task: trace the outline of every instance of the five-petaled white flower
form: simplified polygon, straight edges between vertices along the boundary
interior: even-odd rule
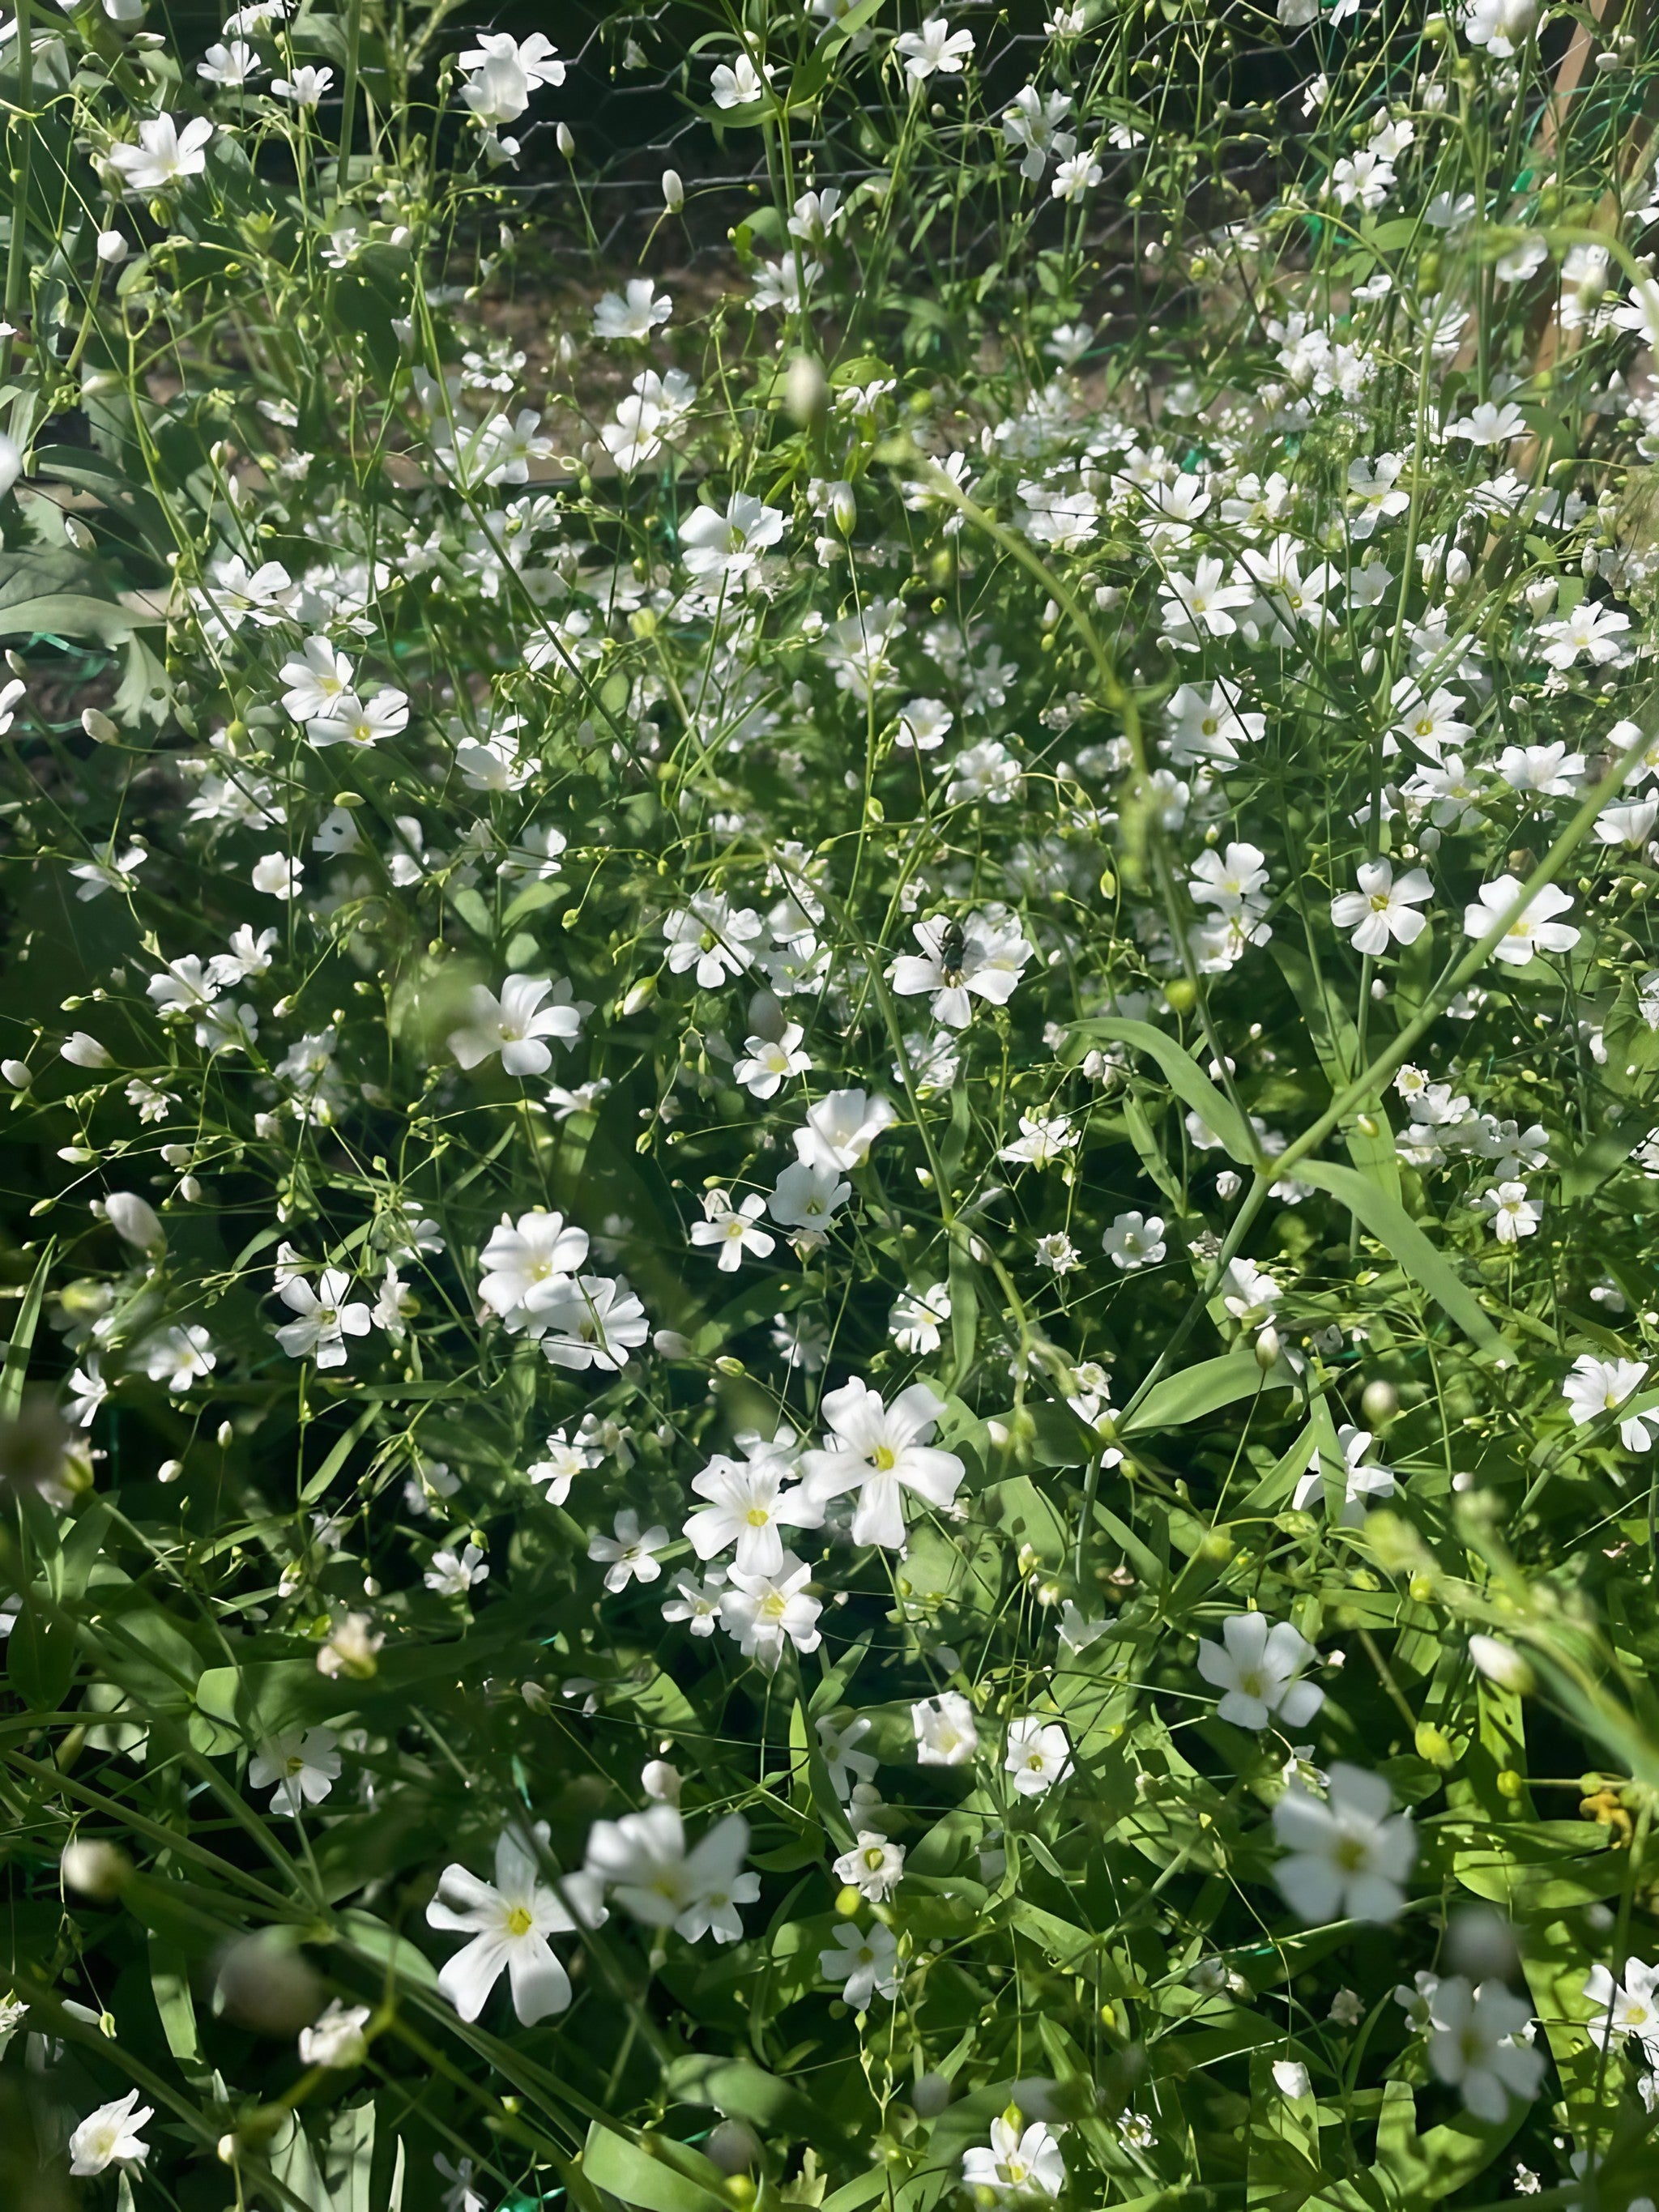
[[[252,1790],[272,1789],[272,1811],[279,1808],[297,1819],[306,1804],[319,1803],[328,1796],[343,1768],[334,1733],[326,1728],[288,1731],[267,1741],[249,1764],[248,1782]]]
[[[925,21],[919,31],[902,33],[895,42],[895,50],[902,58],[907,75],[919,86],[935,74],[960,75],[975,46],[972,33],[964,28],[952,32],[946,19],[934,16]]]
[[[1579,1356],[1562,1385],[1574,1425],[1583,1426],[1617,1409],[1627,1401],[1648,1374],[1648,1363],[1618,1358],[1603,1359],[1587,1354]],[[1658,1410],[1626,1415],[1618,1425],[1620,1441],[1627,1450],[1645,1451],[1650,1449],[1659,1428]]]
[[[1414,867],[1395,880],[1392,863],[1385,858],[1361,863],[1357,872],[1358,890],[1333,897],[1329,911],[1334,927],[1352,932],[1350,944],[1363,955],[1374,957],[1385,954],[1393,941],[1407,946],[1415,942],[1427,924],[1427,917],[1417,909],[1433,895],[1432,881],[1425,871]]]
[[[1393,1814],[1389,1787],[1383,1777],[1340,1761],[1330,1769],[1328,1798],[1317,1798],[1299,1778],[1292,1780],[1273,1810],[1274,1835],[1288,1854],[1276,1866],[1273,1878],[1292,1909],[1308,1923],[1328,1923],[1340,1917],[1381,1923],[1393,1920],[1404,1905],[1403,1885],[1416,1856],[1416,1837],[1408,1816]]]
[[[900,1984],[896,1937],[887,1925],[878,1919],[866,1932],[843,1922],[831,1929],[830,1948],[818,1954],[819,1973],[833,1984],[841,1984],[842,1999],[854,2012],[866,2010],[873,1995],[891,2000],[896,1997]]]
[[[154,2115],[154,2107],[138,2105],[139,2093],[136,2088],[119,2100],[100,2106],[75,2128],[70,2138],[70,2172],[82,2179],[102,2173],[112,2165],[124,2167],[141,2165],[149,2154],[149,2146],[143,2141],[141,2131]]]
[[[474,986],[469,996],[467,1024],[448,1036],[448,1047],[461,1067],[470,1069],[498,1053],[506,1074],[521,1076],[544,1073],[551,1065],[552,1051],[544,1039],[573,1040],[580,1031],[580,1014],[568,996],[556,996],[553,1004],[542,1004],[555,989],[552,981],[514,974],[507,977],[498,997],[483,985]]]
[[[1006,1005],[1035,951],[1012,919],[988,912],[956,921],[943,915],[915,925],[912,930],[921,952],[898,956],[888,971],[896,990],[902,997],[931,994],[933,1018],[952,1029],[964,1028],[971,1019],[975,996],[994,1006]]]
[[[1580,929],[1553,918],[1571,910],[1571,898],[1554,884],[1545,884],[1516,912],[1523,886],[1507,873],[1480,887],[1476,901],[1465,907],[1464,934],[1481,939],[1507,915],[1511,917],[1492,949],[1492,957],[1509,964],[1525,964],[1538,951],[1558,953],[1568,951],[1580,940]]]
[[[823,1397],[821,1409],[830,1432],[823,1449],[807,1450],[803,1459],[807,1495],[821,1503],[857,1488],[860,1497],[852,1529],[854,1542],[902,1550],[905,1540],[902,1494],[907,1488],[936,1510],[949,1510],[966,1471],[959,1456],[928,1443],[945,1406],[925,1383],[912,1384],[886,1407],[880,1395],[856,1377]]]
[[[658,1524],[641,1533],[636,1511],[629,1507],[618,1510],[613,1519],[614,1536],[596,1534],[590,1538],[587,1555],[591,1561],[606,1565],[605,1589],[617,1595],[635,1580],[643,1583],[657,1581],[662,1571],[662,1563],[656,1556],[670,1541],[667,1529]]]
[[[1301,1728],[1311,1721],[1324,1702],[1323,1690],[1298,1678],[1316,1655],[1313,1646],[1288,1622],[1270,1624],[1264,1613],[1252,1613],[1231,1616],[1222,1624],[1223,1643],[1200,1641],[1198,1669],[1206,1681],[1224,1692],[1217,1708],[1219,1718],[1242,1729],[1261,1729],[1276,1717],[1285,1728]]]
[[[139,123],[137,146],[118,143],[109,148],[108,161],[120,174],[128,192],[141,195],[160,192],[181,179],[201,173],[206,167],[207,147],[216,126],[205,118],[195,117],[185,122],[181,131],[173,118],[165,114]]]
[[[690,1942],[712,1931],[717,1942],[732,1941],[743,1933],[736,1906],[759,1897],[758,1877],[741,1872],[749,1839],[748,1823],[740,1814],[728,1814],[689,1850],[679,1808],[659,1802],[640,1813],[593,1823],[586,1847],[586,1872],[609,1888],[632,1915],[649,1927],[674,1928]]]
[[[526,2027],[568,2008],[572,1993],[568,1974],[546,1940],[550,1934],[573,1931],[579,1923],[566,1898],[577,1906],[582,1923],[596,1926],[605,1917],[593,1886],[577,1875],[564,1878],[562,1893],[543,1880],[538,1868],[549,1840],[547,1824],[538,1823],[528,1838],[505,1831],[497,1842],[493,1884],[456,1863],[446,1867],[426,1918],[434,1929],[470,1935],[472,1940],[445,1964],[438,1984],[463,2021],[476,2021],[502,1972],[507,1972],[515,2014]]]
[[[969,2148],[963,2156],[963,2181],[974,2192],[984,2191],[996,2203],[1012,2203],[1042,2197],[1057,2197],[1065,2185],[1066,2172],[1061,2148],[1049,2124],[1036,2121],[1021,2130],[1005,2116],[991,2121],[989,2146]]]
[[[1073,1765],[1069,1741],[1063,1726],[1031,1715],[1015,1718],[1009,1724],[1004,1768],[1013,1778],[1013,1787],[1018,1796],[1030,1797],[1041,1796],[1071,1774]]]

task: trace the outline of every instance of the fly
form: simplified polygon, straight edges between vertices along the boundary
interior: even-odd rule
[[[952,919],[947,925],[939,941],[939,957],[941,967],[949,976],[959,975],[965,958],[966,939],[964,932],[959,921]]]

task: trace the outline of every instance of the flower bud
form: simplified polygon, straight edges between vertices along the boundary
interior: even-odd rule
[[[678,172],[670,167],[662,173],[661,186],[665,211],[672,215],[678,213],[684,204],[685,195],[684,184]]]
[[[804,427],[812,423],[823,412],[827,400],[828,388],[822,364],[811,355],[797,355],[790,362],[785,380],[785,406],[793,421]]]
[[[1469,1638],[1468,1648],[1471,1659],[1480,1674],[1498,1686],[1525,1696],[1537,1686],[1534,1671],[1523,1655],[1504,1640],[1478,1633]]]
[[[110,717],[96,708],[88,708],[82,712],[81,726],[84,733],[96,742],[105,744],[114,742],[118,736],[118,727]]]
[[[1278,1363],[1281,1353],[1281,1343],[1277,1330],[1268,1324],[1261,1328],[1255,1340],[1254,1354],[1258,1366],[1265,1372],[1271,1370]]]
[[[125,258],[130,250],[129,243],[119,230],[107,229],[100,232],[96,242],[97,259],[107,265],[117,265]]]
[[[153,1207],[139,1195],[127,1192],[115,1192],[96,1206],[124,1240],[142,1250],[157,1252],[166,1249],[166,1231]]]
[[[556,138],[559,151],[567,160],[572,156],[575,149],[574,137],[567,123],[561,119],[556,127]]]
[[[64,1887],[97,1901],[111,1900],[119,1894],[133,1870],[125,1853],[112,1843],[94,1839],[76,1839],[64,1848],[59,1867]]]

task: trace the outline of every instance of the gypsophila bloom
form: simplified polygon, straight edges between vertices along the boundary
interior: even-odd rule
[[[832,1869],[840,1881],[854,1887],[869,1901],[880,1903],[890,1897],[902,1877],[905,1853],[902,1847],[871,1831],[858,1834],[854,1847],[835,1860]]]
[[[806,1493],[819,1504],[856,1488],[860,1497],[853,1524],[854,1542],[901,1549],[906,1539],[902,1497],[906,1491],[937,1510],[949,1510],[965,1471],[961,1458],[927,1443],[945,1407],[926,1384],[912,1384],[887,1407],[879,1395],[856,1378],[823,1400],[822,1411],[830,1433],[823,1448],[806,1450],[801,1462]]]
[[[1070,1774],[1073,1765],[1069,1742],[1065,1729],[1057,1723],[1045,1723],[1036,1717],[1029,1716],[1010,1722],[1005,1761],[1006,1771],[1012,1776],[1015,1792],[1022,1797],[1039,1797]]]
[[[829,1982],[840,1985],[842,2000],[855,2011],[866,2009],[877,1994],[890,2001],[897,1996],[900,1984],[896,1938],[890,1929],[878,1920],[866,1932],[844,1923],[832,1929],[830,1948],[819,1954],[819,1972]]]
[[[539,1869],[550,1831],[538,1823],[527,1836],[504,1831],[495,1845],[494,1883],[483,1881],[457,1863],[446,1867],[426,1918],[434,1929],[469,1935],[472,1940],[448,1960],[439,1975],[439,1987],[464,2021],[477,2020],[503,1972],[508,1976],[514,2013],[525,2026],[564,2010],[571,2002],[571,1986],[566,1972],[546,1940],[550,1934],[573,1930],[579,1922],[558,1891],[544,1881]],[[567,1878],[565,1895],[581,1898],[580,1917],[592,1925],[604,1917],[592,1888],[578,1893]]]
[[[1066,2173],[1063,2154],[1048,2124],[1036,2121],[1022,2131],[1004,2118],[991,2122],[989,2147],[970,2148],[963,2156],[963,2180],[969,2189],[985,2191],[995,2203],[1011,2203],[1042,2197],[1058,2197],[1065,2184]]]
[[[1385,1923],[1395,1919],[1404,1904],[1404,1882],[1416,1855],[1416,1838],[1408,1817],[1393,1814],[1391,1792],[1383,1778],[1343,1762],[1331,1769],[1328,1797],[1322,1802],[1298,1780],[1291,1782],[1274,1810],[1275,1837],[1288,1854],[1274,1869],[1274,1878],[1292,1910],[1305,1922],[1316,1923],[1342,1917]]]
[[[154,2117],[154,2107],[139,2105],[139,2092],[134,2089],[121,2099],[101,2106],[76,2126],[70,2136],[70,2172],[79,2178],[101,2174],[113,2164],[125,2169],[142,2165],[150,2154],[150,2146],[144,2141],[141,2131]]]
[[[307,1805],[319,1804],[327,1798],[343,1768],[334,1733],[325,1727],[291,1731],[265,1744],[248,1766],[248,1782],[252,1790],[272,1789],[272,1810],[281,1809],[296,1819]]]
[[[1245,1729],[1262,1729],[1276,1717],[1285,1728],[1302,1728],[1312,1720],[1325,1700],[1323,1690],[1298,1678],[1316,1656],[1313,1648],[1289,1622],[1270,1624],[1263,1614],[1254,1613],[1229,1617],[1222,1625],[1222,1643],[1200,1640],[1197,1667],[1206,1680],[1224,1692],[1217,1708],[1218,1717]]]
[[[959,1692],[945,1692],[934,1698],[913,1705],[911,1709],[920,1765],[957,1765],[970,1763],[978,1750],[977,1726],[971,1702]]]

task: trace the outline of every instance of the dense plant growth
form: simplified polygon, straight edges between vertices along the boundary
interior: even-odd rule
[[[1488,0],[1429,17],[1393,3],[917,8],[893,0],[616,14],[579,58],[546,28],[464,27],[452,9],[257,0],[194,42],[123,0],[61,12],[24,0],[0,50],[10,161],[2,410],[7,1354],[0,1394],[7,1958],[0,1968],[0,2183],[6,2204],[401,2212],[992,2206],[1638,2206],[1659,2195],[1659,1621],[1654,1588],[1659,1425],[1659,745],[1655,52],[1639,15]],[[644,221],[609,222],[592,88],[645,70],[685,119]]]

